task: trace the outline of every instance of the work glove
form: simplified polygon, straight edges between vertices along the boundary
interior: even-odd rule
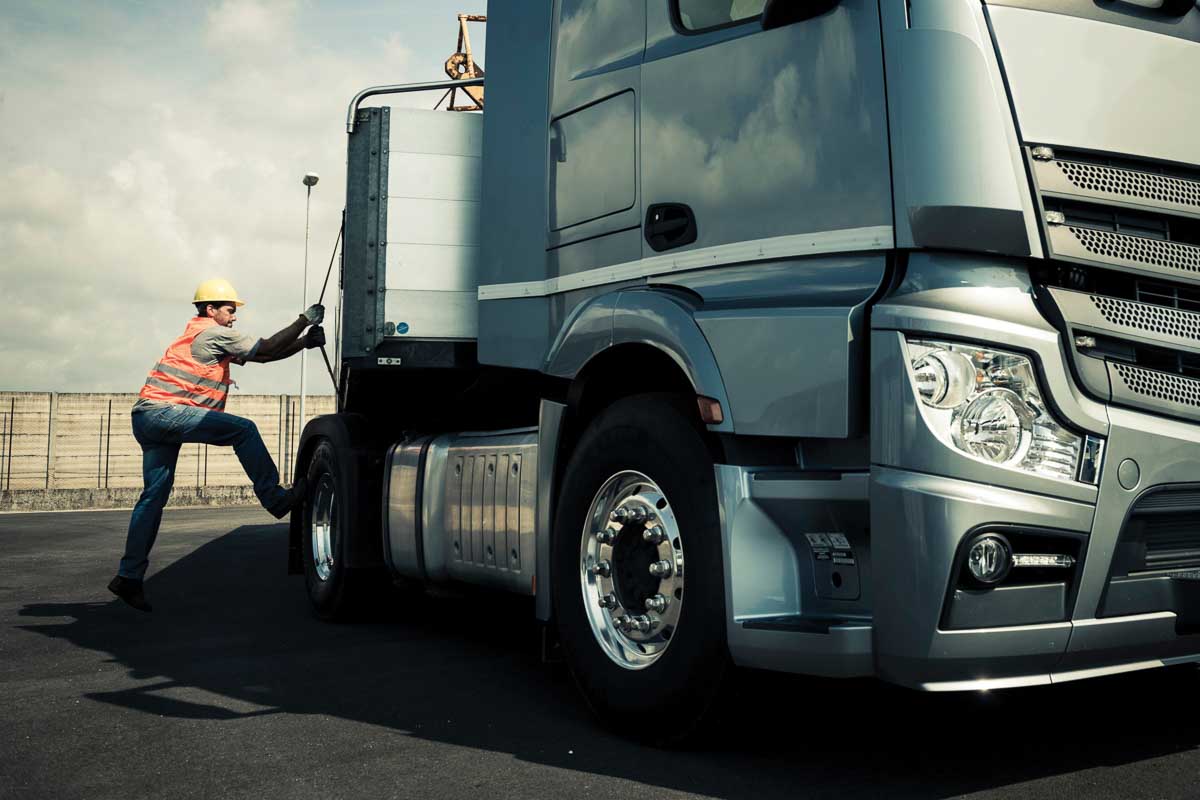
[[[304,337],[304,345],[306,349],[311,349],[321,347],[326,344],[326,338],[322,327],[315,325],[308,329]]]
[[[318,325],[323,321],[325,310],[323,305],[319,304],[314,304],[304,311],[303,315],[311,325]]]

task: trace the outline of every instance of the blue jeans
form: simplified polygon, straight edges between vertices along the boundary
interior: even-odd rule
[[[286,512],[290,498],[289,492],[280,486],[278,471],[253,421],[230,414],[179,404],[164,405],[132,412],[132,431],[143,452],[144,489],[132,513],[124,556],[120,562],[118,574],[128,578],[142,580],[149,564],[148,557],[156,539],[164,507],[172,489],[179,450],[182,443],[201,443],[233,447],[247,475],[252,480],[255,493],[264,508],[279,517]]]

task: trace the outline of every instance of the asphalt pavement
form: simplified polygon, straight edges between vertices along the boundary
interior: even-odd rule
[[[0,798],[492,798],[886,798],[1007,797],[1155,798],[1200,796],[1200,716],[1195,712],[1200,672],[1194,667],[1163,669],[1053,687],[968,695],[923,695],[869,681],[832,681],[747,673],[739,676],[734,714],[723,730],[689,752],[644,747],[595,725],[562,666],[542,664],[531,600],[506,596],[398,597],[367,622],[322,624],[309,611],[302,578],[286,575],[286,528],[258,509],[168,509],[145,586],[156,611],[144,615],[115,600],[105,589],[121,553],[128,511],[0,515]]]

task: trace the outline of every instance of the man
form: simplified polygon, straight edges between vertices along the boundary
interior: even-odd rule
[[[306,492],[303,477],[289,491],[279,485],[279,473],[253,421],[223,412],[230,381],[230,364],[263,363],[282,360],[302,350],[324,345],[323,306],[314,304],[287,327],[267,339],[258,339],[233,331],[237,308],[244,304],[227,280],[205,280],[196,290],[193,301],[197,314],[150,372],[132,411],[133,434],[143,450],[144,489],[132,513],[125,551],[117,573],[107,588],[131,606],[146,612],[153,610],[144,593],[143,580],[164,509],[172,488],[180,444],[201,443],[233,447],[262,505],[277,518],[285,517]]]

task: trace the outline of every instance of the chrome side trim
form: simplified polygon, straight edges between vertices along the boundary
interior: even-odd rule
[[[1096,668],[1076,670],[1052,673],[1051,678],[1052,683],[1060,683],[1118,674],[1165,666],[1164,662],[1160,660],[1149,660],[1145,661],[1128,663]]]
[[[766,238],[660,255],[537,281],[482,285],[478,289],[478,300],[504,299],[546,296],[579,289],[682,271],[724,266],[731,264],[833,253],[844,253],[891,249],[894,243],[892,226],[873,226]]]
[[[920,684],[919,688],[925,691],[936,692],[953,692],[976,691],[983,692],[1002,689],[1046,685],[1052,683],[1050,674],[1039,673],[1030,675],[1000,678],[953,681],[929,682]]]
[[[1103,667],[1005,678],[922,683],[920,689],[933,692],[983,691],[1063,683],[1091,678],[1108,676],[1154,668],[1200,662],[1200,654],[1180,657],[1139,661]]]
[[[1131,339],[1154,345],[1165,346],[1200,354],[1200,313],[1106,296],[1052,287],[1048,287],[1048,291],[1073,332],[1077,330],[1113,334],[1125,339]]]

